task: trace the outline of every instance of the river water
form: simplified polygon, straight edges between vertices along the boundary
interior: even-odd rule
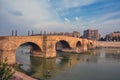
[[[46,59],[38,57],[30,57],[30,54],[28,54],[29,50],[28,46],[24,46],[17,49],[16,54],[16,58],[17,62],[23,64],[21,67],[26,73],[32,77],[39,79],[48,80],[120,80],[120,49],[108,48],[104,48],[92,50],[88,50],[90,51],[87,53],[81,54],[69,53],[57,52],[57,55],[63,56],[64,57],[60,57],[52,59]]]

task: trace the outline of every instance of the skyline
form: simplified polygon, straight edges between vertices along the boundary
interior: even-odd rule
[[[110,33],[114,31],[120,31],[120,4],[119,6],[120,2],[119,0],[58,0],[18,0],[0,0],[0,35],[10,35],[12,30],[18,30],[18,34],[23,35],[27,35],[27,31],[30,30],[34,30],[35,33],[39,33],[40,31],[53,32],[67,32],[78,31],[82,34],[84,30],[89,29],[98,29],[100,34],[104,35]]]

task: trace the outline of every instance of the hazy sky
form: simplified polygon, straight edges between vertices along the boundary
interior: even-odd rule
[[[39,33],[40,31],[55,32],[71,31],[76,30],[80,32],[82,34],[84,29],[97,29],[99,30],[101,34],[106,34],[115,31],[120,31],[120,0],[0,0],[0,35],[7,35],[11,34],[11,30],[18,30],[18,34],[22,35],[26,34],[27,36],[27,31],[30,30],[34,30],[34,33]]]

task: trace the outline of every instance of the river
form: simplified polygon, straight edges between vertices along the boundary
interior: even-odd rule
[[[23,64],[21,67],[25,72],[26,73],[32,77],[39,79],[48,80],[120,80],[120,49],[112,48],[104,48],[92,50],[89,50],[88,53],[81,54],[69,53],[57,52],[57,55],[61,56],[65,56],[63,57],[65,58],[61,57],[50,59],[45,59],[43,58],[30,56],[30,54],[28,54],[29,50],[28,46],[25,46],[18,48],[16,52],[16,58],[17,62]],[[49,76],[48,74],[49,72]]]

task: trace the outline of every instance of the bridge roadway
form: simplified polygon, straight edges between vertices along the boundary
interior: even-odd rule
[[[23,44],[27,43],[31,43],[37,45],[39,47],[41,52],[40,55],[42,54],[41,58],[42,57],[49,58],[56,57],[56,46],[57,42],[62,41],[64,41],[68,43],[71,49],[75,49],[74,50],[79,48],[79,49],[83,51],[87,51],[88,47],[90,48],[94,47],[94,45],[95,41],[85,39],[72,37],[66,36],[50,35],[46,36],[1,36],[0,39],[0,49],[2,52],[3,53],[1,57],[2,57],[3,60],[6,56],[8,58],[8,62],[11,64],[12,64],[16,63],[16,49],[19,47]],[[76,44],[80,43],[79,44],[79,45]],[[36,54],[39,55],[39,54],[40,53]]]

